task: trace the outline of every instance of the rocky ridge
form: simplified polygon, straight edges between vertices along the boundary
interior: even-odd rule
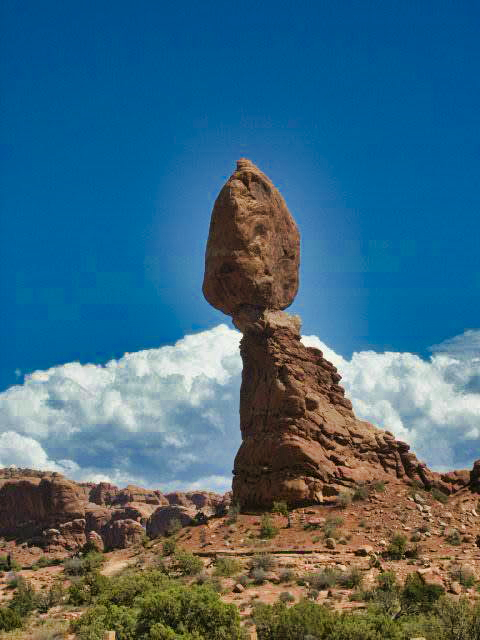
[[[185,493],[175,492],[163,495],[160,491],[145,489],[131,485],[121,489],[109,483],[76,483],[55,472],[43,472],[34,470],[5,468],[0,470],[0,536],[37,545],[48,551],[65,549],[74,551],[80,548],[90,539],[97,540],[97,546],[107,549],[125,548],[140,542],[148,532],[158,535],[165,532],[173,519],[178,519],[183,526],[225,511],[229,503],[229,493],[224,496],[209,492],[194,491]]]

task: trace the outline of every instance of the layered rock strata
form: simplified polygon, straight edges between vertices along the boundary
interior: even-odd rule
[[[57,473],[43,472],[27,469],[9,469],[0,469],[0,536],[12,538],[41,546],[48,550],[78,550],[88,541],[94,542],[98,548],[112,549],[129,547],[141,541],[146,532],[151,536],[160,535],[169,528],[172,519],[178,519],[184,524],[197,522],[216,514],[224,513],[230,503],[230,494],[222,495],[199,491],[183,493],[178,492],[164,495],[159,490],[150,490],[130,485],[123,489],[108,483],[76,483]]]

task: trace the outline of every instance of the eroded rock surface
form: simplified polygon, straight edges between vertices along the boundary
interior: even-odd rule
[[[33,543],[49,551],[63,550],[76,551],[89,541],[99,548],[112,549],[129,547],[141,541],[147,530],[153,535],[162,535],[173,518],[178,518],[182,524],[189,523],[200,516],[204,518],[214,515],[218,508],[229,503],[230,493],[223,496],[205,491],[169,494],[169,500],[159,491],[130,485],[122,489],[110,483],[76,483],[57,473],[43,472],[27,469],[9,469],[0,469],[0,536],[13,537],[19,541]]]
[[[275,500],[284,500],[291,506],[321,502],[337,494],[343,489],[393,476],[424,487],[436,486],[449,493],[459,490],[467,484],[479,486],[479,467],[470,473],[436,474],[419,462],[406,443],[396,440],[392,434],[356,418],[340,383],[341,375],[318,349],[305,347],[300,341],[300,319],[282,311],[292,303],[297,291],[300,246],[298,230],[281,195],[266,176],[248,160],[240,159],[235,171],[220,192],[213,209],[206,252],[203,292],[210,304],[232,317],[234,323],[243,333],[240,348],[243,361],[242,385],[240,395],[240,422],[242,442],[234,463],[233,500],[245,509],[270,507]]]
[[[268,178],[250,160],[242,159],[237,162],[237,168],[220,192],[213,209],[206,253],[203,289],[204,295],[211,305],[229,315],[235,316],[244,306],[277,309],[284,309],[292,303],[298,288],[299,249],[300,243],[298,229],[281,195]]]

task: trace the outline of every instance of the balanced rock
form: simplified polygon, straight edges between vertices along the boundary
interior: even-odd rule
[[[235,318],[242,308],[284,309],[291,304],[298,290],[298,277],[300,240],[296,225],[281,195],[268,178],[249,160],[242,159],[237,162],[237,168],[222,189],[215,203],[212,215],[206,253],[203,291],[206,298],[212,306]]]
[[[298,230],[282,197],[267,177],[248,160],[242,159],[218,196],[213,209],[205,260],[204,295],[213,306],[232,316],[234,323],[243,333],[240,348],[243,364],[240,398],[240,423],[242,442],[234,462],[233,499],[244,509],[269,508],[275,500],[284,500],[291,506],[320,502],[337,495],[343,488],[395,476],[427,486],[437,483],[449,493],[450,488],[418,461],[407,444],[396,440],[393,435],[355,417],[351,404],[340,385],[341,375],[318,349],[306,347],[301,342],[299,318],[288,315],[282,310],[292,303],[298,288],[298,271],[300,247]]]

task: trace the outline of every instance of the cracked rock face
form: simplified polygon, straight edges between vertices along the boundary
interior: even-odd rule
[[[240,399],[240,422],[242,442],[234,463],[233,498],[244,509],[269,508],[274,500],[284,500],[291,506],[318,503],[337,495],[343,489],[393,476],[416,482],[421,486],[439,486],[449,493],[453,486],[418,461],[406,443],[395,440],[394,435],[355,418],[350,402],[339,384],[341,377],[334,366],[326,360],[318,349],[305,347],[300,341],[300,319],[282,311],[293,302],[297,291],[300,245],[298,231],[282,197],[267,177],[248,160],[242,159],[218,196],[213,209],[206,254],[203,293],[211,305],[231,316],[243,335],[240,347],[243,365]]]
[[[206,252],[203,292],[209,303],[226,314],[235,317],[243,308],[284,309],[291,304],[298,290],[298,278],[300,243],[298,229],[281,195],[268,178],[250,160],[242,159],[237,162],[237,168],[220,192],[213,209]]]

